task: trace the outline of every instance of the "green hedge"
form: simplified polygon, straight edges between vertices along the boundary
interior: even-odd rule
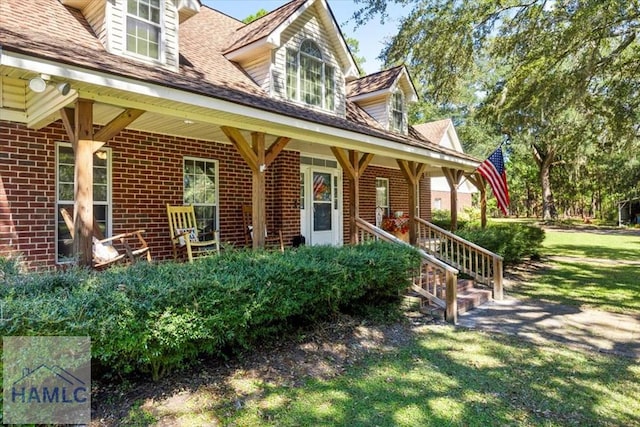
[[[200,354],[217,354],[229,347],[249,347],[258,340],[289,330],[292,326],[316,321],[359,304],[376,304],[397,297],[398,291],[408,286],[409,271],[419,265],[419,257],[415,250],[382,243],[375,243],[351,247],[304,247],[283,253],[240,251],[200,260],[193,264],[160,263],[156,264],[139,263],[130,267],[112,268],[99,273],[79,269],[57,272],[22,274],[8,262],[0,263],[6,285],[0,288],[4,318],[0,325],[2,335],[48,335],[91,336],[93,358],[113,372],[151,371],[153,379]]]
[[[521,262],[525,259],[539,257],[545,235],[541,228],[524,224],[489,224],[484,230],[478,226],[469,227],[456,231],[457,235],[502,256],[505,264],[516,264]]]

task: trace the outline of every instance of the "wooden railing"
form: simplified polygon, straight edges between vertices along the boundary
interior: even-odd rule
[[[470,276],[477,282],[490,286],[493,290],[493,299],[503,300],[503,258],[498,255],[422,219],[416,218],[418,226],[418,246],[429,254],[446,263],[457,268],[461,272]]]
[[[457,323],[457,280],[458,270],[438,259],[421,248],[416,248],[420,254],[422,259],[420,270],[415,272],[411,289],[420,295],[426,298],[435,305],[445,310],[445,318],[448,322]],[[358,241],[362,243],[372,240],[380,239],[385,241],[409,246],[409,244],[397,238],[391,234],[357,217],[356,224],[358,231]]]

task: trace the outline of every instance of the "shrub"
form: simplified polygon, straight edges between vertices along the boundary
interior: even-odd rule
[[[230,347],[249,347],[257,341],[306,323],[317,321],[358,304],[378,304],[398,296],[398,291],[408,286],[411,270],[419,265],[419,257],[414,249],[383,243],[374,243],[351,247],[305,247],[283,253],[254,251],[234,251],[190,264],[163,263],[159,264],[139,263],[130,267],[115,267],[99,273],[77,268],[56,272],[21,274],[6,274],[6,285],[0,288],[4,316],[0,325],[1,335],[59,335],[90,336],[92,340],[92,355],[96,361],[116,372],[147,371],[156,379],[168,369],[172,369],[202,353],[215,355]]]
[[[431,222],[441,228],[447,230],[451,230],[451,212],[448,210],[436,210],[432,212],[432,218]],[[476,216],[479,218],[479,213],[478,216],[473,208],[468,208],[462,213],[458,213],[457,224],[457,229],[463,229],[473,224],[479,223],[479,219],[476,220]]]
[[[539,257],[544,237],[544,230],[538,227],[522,224],[491,224],[484,229],[477,227],[469,227],[456,232],[457,235],[502,256],[505,264],[516,264],[523,261],[526,257]]]

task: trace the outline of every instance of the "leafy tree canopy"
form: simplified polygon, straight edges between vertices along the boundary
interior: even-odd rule
[[[407,7],[409,13],[400,23],[398,34],[388,44],[380,56],[389,65],[405,61],[421,87],[425,101],[431,105],[431,112],[426,107],[422,112],[457,113],[463,121],[473,120],[486,123],[489,130],[507,135],[513,143],[529,146],[538,167],[545,217],[554,213],[551,172],[553,168],[562,168],[564,176],[571,176],[566,169],[583,163],[581,179],[593,179],[595,171],[602,177],[603,169],[594,164],[594,153],[605,153],[605,159],[621,159],[632,176],[640,149],[640,0],[356,0],[362,7],[354,16],[359,24],[378,17],[383,21],[388,17],[387,6],[392,2]],[[615,180],[601,179],[600,186],[612,185]],[[606,192],[622,192],[623,188],[608,188]]]
[[[242,20],[243,23],[248,24],[268,14],[269,12],[263,8],[259,10],[254,14],[248,16]]]

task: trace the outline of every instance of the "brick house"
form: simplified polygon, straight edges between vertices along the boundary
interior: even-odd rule
[[[326,0],[294,0],[247,25],[193,0],[1,0],[0,7],[0,257],[19,252],[31,268],[51,268],[68,262],[78,250],[69,244],[69,232],[59,214],[62,207],[76,208],[76,235],[81,248],[91,244],[93,217],[102,225],[107,235],[143,228],[155,260],[169,259],[171,252],[165,204],[194,204],[203,228],[218,229],[223,242],[244,245],[241,205],[254,204],[253,226],[282,231],[288,245],[296,235],[304,235],[308,245],[356,243],[355,217],[374,223],[377,207],[430,219],[430,174],[462,176],[475,170],[480,161],[422,136],[407,123],[407,105],[418,97],[404,65],[361,78]]]

